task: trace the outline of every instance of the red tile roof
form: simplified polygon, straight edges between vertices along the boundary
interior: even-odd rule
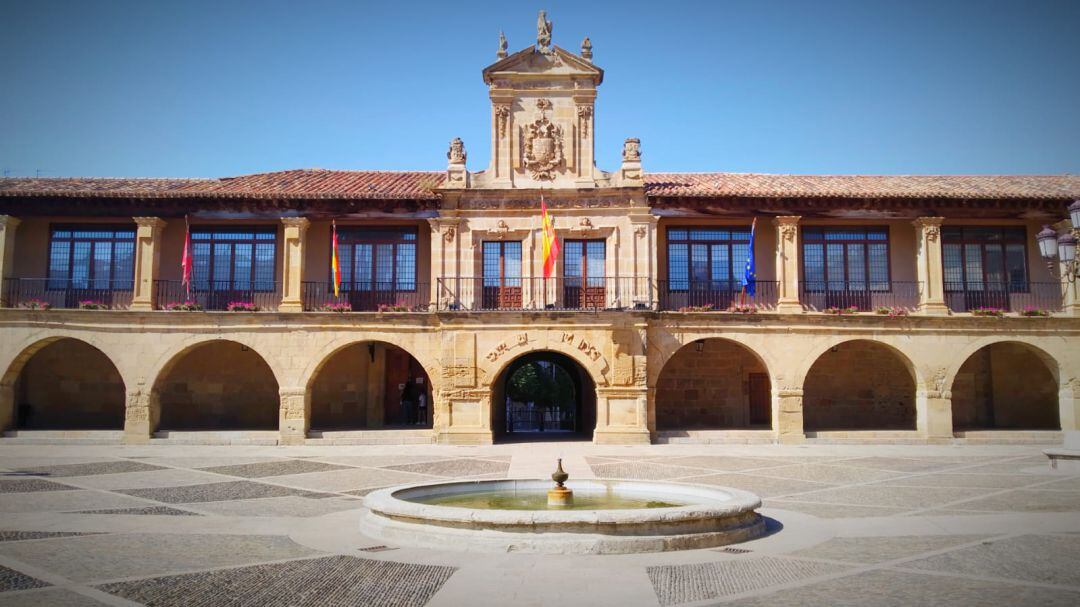
[[[891,198],[1001,199],[1006,198],[1047,199],[1080,199],[1080,175],[968,175],[946,176],[903,175],[891,176],[851,175],[801,175],[734,173],[645,173],[645,188],[650,197],[688,197],[692,198],[727,197],[774,198],[790,197]]]
[[[39,196],[81,197],[155,197],[168,195],[203,181],[198,179],[136,178],[1,178],[0,183],[0,196],[18,197]]]

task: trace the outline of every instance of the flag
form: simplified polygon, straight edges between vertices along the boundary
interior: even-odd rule
[[[336,222],[332,222],[332,257],[331,261],[332,265],[332,277],[333,289],[335,298],[339,297],[340,292],[341,276],[338,251],[338,238],[336,228]]]
[[[192,262],[191,243],[190,228],[185,215],[185,238],[183,247],[181,264],[182,268],[182,285],[185,289],[188,297],[190,297],[192,270]]]
[[[541,193],[541,203],[543,234],[542,246],[543,258],[543,274],[544,278],[551,278],[554,270],[555,260],[560,251],[558,243],[551,218],[547,210],[546,204]]]
[[[742,280],[743,292],[754,297],[756,290],[755,243],[756,217],[752,223],[749,242],[747,258],[745,263],[744,274]]]

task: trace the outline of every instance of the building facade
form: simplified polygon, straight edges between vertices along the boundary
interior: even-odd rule
[[[492,156],[486,170],[470,171],[464,142],[451,141],[445,171],[386,172],[305,169],[217,179],[0,179],[0,427],[15,440],[56,439],[304,444],[429,442],[475,444],[523,437],[579,436],[599,443],[868,441],[881,442],[1060,441],[1060,431],[1080,429],[1080,301],[1068,271],[1043,261],[1035,237],[1045,225],[1065,234],[1067,206],[1080,196],[1080,176],[808,176],[717,173],[650,173],[643,170],[641,141],[627,138],[618,170],[603,172],[594,164],[596,96],[603,79],[586,38],[578,55],[553,45],[542,18],[536,44],[509,55],[502,40],[496,62],[482,71],[490,98]],[[514,397],[514,375],[526,367],[564,374],[571,405],[546,406]],[[560,248],[551,278],[542,271],[541,198],[550,210]],[[331,271],[332,239],[335,232],[341,279],[335,296]],[[185,249],[191,257],[191,280],[185,283],[181,268]]]

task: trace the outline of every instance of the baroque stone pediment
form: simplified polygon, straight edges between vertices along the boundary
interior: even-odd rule
[[[603,70],[583,59],[557,46],[553,46],[551,55],[538,52],[535,47],[530,46],[495,63],[484,69],[483,74],[485,83],[498,86],[501,80],[511,81],[526,78],[542,77],[547,78],[557,77],[561,79],[583,79],[591,82],[594,87],[603,81]]]

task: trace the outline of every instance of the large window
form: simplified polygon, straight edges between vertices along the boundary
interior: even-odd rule
[[[135,231],[135,226],[82,225],[78,226],[53,225],[51,229],[48,269],[48,289],[59,289],[131,290],[133,286]]]
[[[811,227],[802,229],[803,249],[803,281],[807,292],[837,291],[873,291],[883,292],[891,290],[888,243],[888,229],[884,227],[855,228]]]
[[[411,292],[417,290],[417,228],[338,228],[339,260],[341,270],[342,290],[349,292],[365,292],[378,291]]]
[[[1026,230],[1022,227],[966,227],[948,226],[941,229],[945,291],[993,291],[1026,292],[1028,287],[1026,252]]]
[[[715,291],[734,291],[742,288],[741,283],[749,251],[750,228],[711,228],[707,229],[675,228],[668,229],[668,291],[706,290]]]
[[[481,307],[485,309],[516,309],[522,307],[522,243],[518,241],[485,241],[482,245],[482,269],[483,277]]]
[[[194,288],[200,291],[251,291],[266,292],[275,290],[276,226],[256,227],[235,227],[193,226],[191,230],[192,280]]]

